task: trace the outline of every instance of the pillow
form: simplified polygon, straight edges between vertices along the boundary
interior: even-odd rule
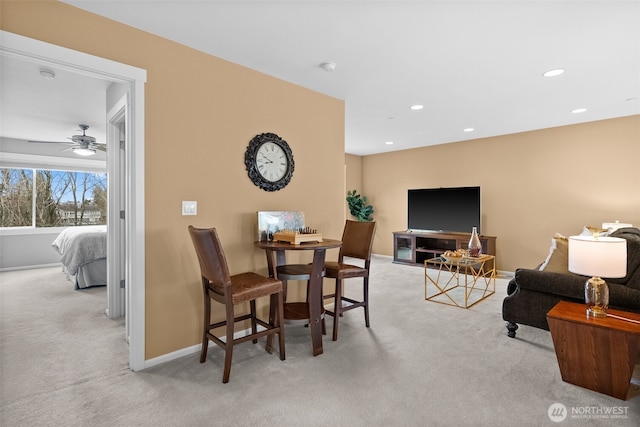
[[[568,238],[562,235],[563,234],[556,233],[552,239],[549,255],[539,268],[540,271],[563,273],[569,273],[568,266]]]
[[[600,237],[605,237],[610,235],[616,229],[610,228],[605,229],[599,227],[585,226],[580,236],[595,236],[596,234]]]

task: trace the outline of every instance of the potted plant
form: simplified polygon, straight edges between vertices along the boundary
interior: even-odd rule
[[[372,221],[373,219],[372,214],[374,213],[374,209],[372,205],[367,204],[367,197],[359,195],[356,190],[351,190],[353,191],[348,191],[346,199],[349,207],[350,213],[360,221]]]

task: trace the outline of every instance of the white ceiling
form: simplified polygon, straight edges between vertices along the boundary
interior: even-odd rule
[[[89,11],[299,85],[345,100],[346,120],[345,151],[358,156],[625,116],[640,113],[640,1],[523,1],[369,1],[307,0],[285,1],[132,1],[80,0],[67,3]],[[2,136],[30,139],[60,138],[74,134],[80,119],[89,122],[94,135],[104,124],[104,118],[59,113],[66,119],[64,133],[45,137],[34,132],[40,125],[1,125]],[[62,99],[68,101],[79,94],[85,102],[90,91],[67,89]],[[542,72],[559,67],[567,71],[556,78],[542,78]],[[336,62],[335,72],[325,72],[318,65],[324,61]],[[36,104],[22,103],[21,116],[37,116],[29,112]],[[3,89],[3,122],[11,117]],[[41,102],[47,95],[41,87],[36,95]],[[416,111],[409,109],[412,104],[424,104],[424,109]],[[575,108],[588,108],[583,114],[571,114]]]

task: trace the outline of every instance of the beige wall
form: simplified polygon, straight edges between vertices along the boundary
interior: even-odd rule
[[[304,210],[307,223],[329,237],[341,237],[344,218],[344,102],[248,69],[58,2],[3,2],[0,6],[1,29],[7,31],[135,66],[147,70],[148,81],[145,88],[145,134],[146,352],[147,360],[200,342],[202,296],[196,257],[187,232],[187,225],[218,227],[232,273],[249,270],[265,271],[265,254],[252,246],[256,236],[256,211],[261,210]],[[244,153],[250,139],[262,132],[274,132],[287,141],[293,150],[295,169],[291,183],[281,191],[268,193],[253,185],[245,172]],[[198,200],[198,216],[181,217],[181,200]],[[338,256],[335,249],[328,256]]]
[[[547,256],[552,235],[557,232],[567,235],[578,234],[584,225],[595,225],[616,220],[640,226],[640,115],[443,145],[362,157],[362,191],[370,200],[376,212],[377,230],[373,253],[392,255],[393,245],[392,232],[406,229],[407,188],[481,186],[482,212],[481,226],[483,234],[497,236],[497,265],[500,270],[513,271],[519,267],[534,267]]]

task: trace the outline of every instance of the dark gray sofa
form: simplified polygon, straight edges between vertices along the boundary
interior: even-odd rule
[[[570,301],[584,304],[584,287],[587,277],[569,273],[562,273],[542,271],[535,269],[517,269],[514,278],[509,282],[507,290],[508,295],[503,302],[502,316],[507,323],[508,337],[515,337],[518,324],[522,324],[549,330],[546,318],[547,312],[562,300]],[[640,228],[621,228],[610,234],[611,237],[620,237],[627,240],[627,275],[623,278],[605,278],[610,290],[609,308],[635,312],[640,312]]]

